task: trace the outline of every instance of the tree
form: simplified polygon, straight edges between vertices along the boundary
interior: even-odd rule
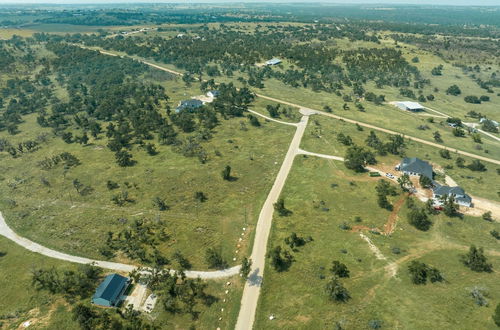
[[[435,67],[431,70],[431,74],[434,76],[440,76],[442,75],[443,65],[437,65],[439,66]]]
[[[346,265],[336,260],[332,262],[332,267],[330,270],[333,274],[334,275],[340,278],[348,278],[350,275],[350,273]]]
[[[499,327],[500,327],[500,303],[498,303],[496,307],[495,311],[492,317],[495,324]]]
[[[302,237],[298,236],[295,232],[292,232],[290,236],[286,237],[284,240],[287,245],[294,251],[297,249],[295,248],[302,246],[306,244],[306,240]]]
[[[478,96],[473,96],[472,95],[464,97],[464,101],[468,103],[476,104],[480,104],[481,102],[480,98],[476,97]]]
[[[349,146],[353,144],[353,142],[350,136],[348,135],[344,135],[343,133],[339,133],[337,136],[337,141],[341,143],[346,146]]]
[[[249,114],[248,116],[247,114],[247,118],[249,119],[251,125],[255,127],[260,127],[261,125],[257,117]]]
[[[457,157],[455,163],[457,167],[461,168],[465,167],[465,159],[461,157]]]
[[[345,157],[344,165],[349,169],[353,170],[357,172],[364,172],[364,166],[367,164],[375,164],[376,162],[374,155],[370,152],[359,146],[353,145],[347,149]]]
[[[397,181],[403,191],[409,191],[413,186],[413,185],[408,174],[405,173],[397,179]]]
[[[488,262],[486,257],[484,254],[483,248],[476,248],[473,244],[470,248],[468,253],[460,256],[462,263],[467,267],[476,272],[492,272],[493,268],[492,264]]]
[[[449,150],[445,149],[440,149],[439,153],[441,157],[447,159],[451,159],[451,156]]]
[[[443,212],[446,216],[451,217],[457,216],[459,207],[455,202],[455,200],[453,196],[447,196],[444,198],[443,205]]]
[[[409,272],[413,283],[418,285],[422,284],[426,284],[427,278],[427,274],[428,268],[426,264],[415,260],[413,260],[408,267]]]
[[[73,317],[73,320],[77,321],[81,328],[85,330],[90,330],[94,329],[94,322],[97,317],[98,317],[96,313],[89,307],[80,303],[76,305],[73,309],[72,313]]]
[[[221,175],[223,179],[223,180],[230,181],[231,179],[231,167],[228,165],[226,165],[226,166],[222,172],[221,171]]]
[[[440,133],[438,132],[440,131],[437,131],[433,133],[433,136],[436,142],[442,143],[443,141]]]
[[[468,166],[467,164],[467,168],[471,170],[472,171],[478,171],[482,172],[487,170],[484,164],[480,162],[480,161],[476,159],[477,160],[473,160]]]
[[[277,246],[270,250],[268,254],[268,258],[270,258],[270,262],[273,267],[276,271],[281,272],[286,270],[290,267],[292,262],[293,262],[293,257],[289,252],[285,250],[284,252],[281,247],[282,246]]]
[[[204,193],[200,191],[199,191],[195,193],[195,199],[202,203],[206,201],[208,199]]]
[[[227,262],[223,259],[221,254],[216,249],[212,248],[208,248],[205,255],[205,259],[209,267],[209,268],[222,269],[227,268],[228,266]]]
[[[132,155],[128,152],[125,150],[121,150],[115,153],[115,155],[116,161],[118,165],[122,167],[132,166],[136,163],[135,162],[132,158]]]
[[[169,209],[168,205],[166,204],[165,199],[163,199],[157,196],[153,200],[153,205],[159,209],[160,211],[164,211]]]
[[[482,217],[484,221],[485,220],[491,222],[493,221],[492,212],[490,211],[483,213]]]
[[[432,187],[433,183],[431,179],[424,175],[420,175],[419,180],[420,185],[425,188],[429,188]]]
[[[458,127],[454,127],[456,128],[453,128],[452,133],[454,136],[459,137],[463,137],[465,136],[465,132],[462,128]]]
[[[453,96],[457,96],[461,94],[461,92],[460,88],[456,85],[452,85],[446,90],[446,94],[453,95]]]
[[[428,231],[432,223],[429,219],[427,214],[424,209],[423,209],[415,207],[409,211],[408,216],[408,222],[416,228],[422,231]]]
[[[332,301],[337,302],[347,302],[351,297],[347,289],[345,288],[337,277],[333,276],[328,282],[326,285],[325,289],[329,299]]]
[[[275,211],[277,211],[280,217],[281,216],[288,216],[293,212],[287,209],[286,209],[284,200],[283,198],[279,198],[277,202],[273,204]]]
[[[240,276],[245,280],[247,279],[249,274],[251,270],[252,260],[246,257],[244,257],[242,261],[242,264],[240,270]]]
[[[149,155],[153,156],[157,154],[158,154],[158,150],[157,152],[156,147],[153,143],[148,143],[146,146],[146,151]]]

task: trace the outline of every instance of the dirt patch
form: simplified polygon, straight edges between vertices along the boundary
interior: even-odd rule
[[[408,196],[409,195],[405,194],[393,205],[393,209],[387,221],[384,225],[384,230],[382,233],[385,235],[389,235],[393,233],[395,229],[398,217],[398,214],[403,204]]]

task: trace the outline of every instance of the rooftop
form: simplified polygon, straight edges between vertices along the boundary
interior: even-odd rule
[[[396,102],[398,106],[403,106],[408,109],[411,110],[423,109],[425,108],[424,106],[417,102],[409,101],[399,101],[397,102]]]
[[[411,172],[426,176],[432,180],[433,178],[433,169],[431,165],[427,162],[415,157],[409,158],[405,157],[402,161],[400,165],[400,170],[403,171]]]
[[[121,293],[124,287],[126,286],[129,279],[125,277],[115,273],[116,274],[111,274],[106,277],[96,290],[92,300],[98,299],[102,299],[108,301],[113,304],[118,300]]]

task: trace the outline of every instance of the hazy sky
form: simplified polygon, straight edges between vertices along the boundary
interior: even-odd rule
[[[283,3],[290,2],[300,2],[305,3],[310,1],[304,0],[221,0],[141,0],[0,0],[0,4],[4,3],[13,4],[37,4],[50,3],[71,4],[80,3],[84,4],[113,3],[191,3],[202,3],[241,2],[279,2]],[[415,4],[448,5],[472,5],[476,6],[481,5],[493,5],[500,6],[500,0],[329,0],[314,0],[310,2],[323,2],[345,4]]]

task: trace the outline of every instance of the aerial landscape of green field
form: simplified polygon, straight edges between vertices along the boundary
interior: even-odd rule
[[[500,327],[500,36],[500,6],[487,0],[472,6],[444,1],[432,4],[367,1],[363,4],[323,2],[244,2],[199,3],[95,2],[11,3],[0,1],[0,298],[0,329],[496,329]]]

